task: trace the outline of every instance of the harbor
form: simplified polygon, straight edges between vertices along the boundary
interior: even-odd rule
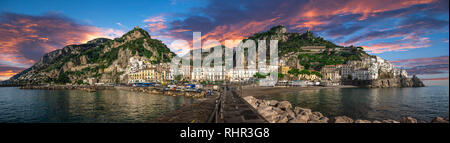
[[[135,92],[141,92],[151,94],[158,94],[170,96],[185,96],[189,97],[200,98],[213,95],[214,91],[218,91],[218,86],[214,85],[208,86],[203,87],[203,85],[188,84],[170,85],[165,86],[152,84],[144,84],[140,84],[120,85],[100,85],[96,86],[84,85],[35,85],[21,86],[17,88],[22,89],[29,89],[52,90],[80,90],[90,92],[95,92],[98,90],[123,90]]]
[[[262,87],[251,85],[244,86],[236,85],[208,85],[202,86],[201,92],[186,89],[193,85],[183,84],[168,90],[169,85],[161,87],[121,86],[41,86],[5,87],[0,88],[7,93],[19,94],[9,98],[25,98],[45,96],[47,98],[59,98],[71,103],[69,107],[61,108],[72,114],[74,109],[81,117],[96,121],[97,119],[110,120],[106,122],[113,122],[118,121],[109,119],[118,117],[112,116],[116,111],[128,110],[126,106],[116,103],[125,103],[132,107],[155,106],[150,113],[138,111],[139,116],[148,116],[151,112],[152,118],[139,119],[129,122],[175,123],[285,123],[289,122],[309,123],[309,119],[304,122],[305,116],[301,122],[296,118],[305,115],[312,119],[327,117],[322,120],[311,120],[310,123],[328,123],[341,122],[343,118],[347,122],[365,122],[369,121],[373,123],[382,122],[400,122],[403,118],[407,119],[414,118],[413,122],[447,122],[448,110],[443,109],[448,107],[448,88],[437,86],[418,88],[392,88],[384,89],[362,88],[351,86],[310,86],[306,87],[296,86]],[[115,110],[107,110],[108,114],[92,119],[88,113],[95,112],[101,112],[110,108]],[[89,111],[81,111],[87,113],[80,113],[78,108],[86,108],[84,104],[90,104],[101,101],[101,107],[96,104],[86,107],[96,107]],[[6,110],[4,115],[13,114],[8,116],[4,116],[2,121],[9,121],[4,118],[13,117],[27,118],[20,115],[15,115]],[[166,99],[164,101],[150,102],[144,98]],[[437,106],[428,105],[430,99],[439,99],[439,102],[434,102]],[[48,102],[53,100],[44,99],[29,102]],[[135,114],[131,112],[121,112],[126,117]],[[305,109],[306,113],[296,112],[296,108]],[[44,108],[44,112],[61,109]],[[169,109],[159,107],[166,104],[171,105]],[[6,98],[0,98],[1,103],[7,103]],[[38,108],[33,108],[33,112],[38,111],[43,112]],[[2,109],[7,109],[8,104],[4,104]],[[383,108],[390,105],[396,108]],[[404,113],[394,109],[403,109]],[[33,115],[28,112],[23,115]],[[28,103],[25,107],[29,104],[36,105],[36,103]],[[288,107],[292,112],[286,111]],[[69,119],[76,122],[80,120]],[[424,107],[435,107],[433,108],[422,108]],[[292,121],[286,119],[297,119]],[[95,99],[100,97],[102,100]],[[425,96],[425,93],[431,94]],[[43,115],[55,116],[48,114]]]

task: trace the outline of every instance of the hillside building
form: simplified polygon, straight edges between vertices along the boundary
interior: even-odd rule
[[[326,47],[324,46],[305,46],[301,47],[301,50],[305,51],[303,52],[301,53],[321,53],[325,51],[326,49]]]

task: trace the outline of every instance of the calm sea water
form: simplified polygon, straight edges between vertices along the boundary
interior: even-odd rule
[[[0,122],[147,122],[167,112],[180,108],[183,104],[188,105],[194,102],[194,99],[181,96],[173,97],[174,96],[151,95],[143,93],[117,90],[104,90],[91,93],[85,91],[73,90],[23,90],[13,87],[0,87]],[[285,100],[290,101],[293,105],[311,109],[314,111],[318,111],[329,117],[345,115],[355,119],[368,119],[372,120],[393,119],[399,120],[403,116],[411,116],[421,120],[429,121],[436,116],[440,116],[444,117],[449,115],[449,90],[448,86],[430,86],[419,88],[388,88],[382,89],[354,88],[309,90],[305,90],[294,93],[287,93],[269,96],[260,98],[269,99],[273,99],[281,101]]]
[[[188,105],[194,102],[194,99],[180,96],[175,97],[171,96],[153,95],[142,93],[117,90],[104,90],[91,93],[85,91],[75,90],[23,90],[13,87],[0,87],[0,122],[147,122],[167,112],[180,108],[183,104]]]
[[[413,88],[379,88],[375,89],[363,88],[322,89],[314,90],[305,90],[294,93],[287,93],[264,97],[259,97],[265,99],[273,99],[281,101],[290,101],[293,105],[312,109],[312,111],[318,111],[329,117],[346,115],[354,119],[368,119],[372,120],[393,119],[398,120],[403,116],[410,116],[423,121],[430,121],[437,116],[445,117],[449,115],[449,86],[427,86],[429,87]]]

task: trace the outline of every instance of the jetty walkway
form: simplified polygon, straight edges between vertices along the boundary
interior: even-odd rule
[[[216,107],[211,117],[210,122],[217,123],[266,123],[267,121],[257,113],[255,109],[242,98],[240,96],[240,89],[237,87],[233,87],[229,88],[225,87],[219,96],[216,101]]]

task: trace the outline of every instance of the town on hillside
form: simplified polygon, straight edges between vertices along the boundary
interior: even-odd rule
[[[276,26],[267,31],[258,33],[241,41],[254,40],[257,44],[258,40],[278,40],[278,54],[279,58],[278,65],[265,66],[251,69],[246,66],[239,69],[236,65],[236,50],[233,50],[233,68],[226,69],[224,65],[212,67],[204,66],[200,68],[183,65],[176,68],[171,68],[171,61],[176,55],[163,43],[159,40],[151,38],[147,31],[137,27],[118,38],[113,39],[99,38],[80,45],[69,45],[61,49],[46,54],[38,63],[14,76],[8,81],[2,83],[17,85],[53,84],[78,85],[115,85],[138,86],[164,86],[178,84],[184,84],[219,85],[225,83],[235,83],[243,85],[257,85],[263,79],[269,79],[272,73],[276,73],[278,78],[275,83],[263,86],[327,86],[354,85],[368,87],[415,87],[424,86],[422,82],[416,77],[409,78],[405,70],[396,68],[389,62],[379,57],[367,54],[361,47],[346,46],[340,46],[315,35],[310,31],[303,33],[289,33],[284,26]],[[204,54],[213,54],[209,52],[200,52]]]
[[[350,61],[345,64],[325,65],[322,69],[318,71],[308,68],[300,64],[292,66],[288,65],[282,58],[277,67],[269,66],[257,69],[237,68],[226,70],[224,66],[214,67],[193,68],[193,66],[181,66],[177,72],[182,74],[177,76],[174,71],[170,67],[170,63],[152,64],[148,62],[136,60],[134,58],[130,59],[132,67],[127,71],[123,71],[127,73],[128,80],[128,84],[140,85],[134,83],[176,83],[180,82],[187,83],[215,84],[222,83],[256,84],[260,79],[269,78],[268,74],[276,68],[278,71],[278,86],[335,86],[349,84],[349,85],[360,84],[368,84],[372,81],[380,79],[407,79],[408,77],[406,70],[396,68],[389,62],[378,57],[375,56],[364,58],[360,61]],[[302,49],[309,49],[313,52],[325,50],[325,47],[313,46],[302,47]],[[90,80],[89,84],[104,84]]]

